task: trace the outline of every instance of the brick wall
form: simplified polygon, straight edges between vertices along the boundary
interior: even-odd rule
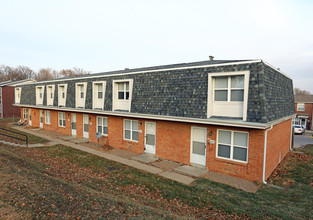
[[[2,96],[3,114],[3,118],[12,118],[13,116],[16,117],[20,117],[20,107],[13,106],[14,101],[14,97],[15,87],[4,86],[3,88],[2,86]]]
[[[303,111],[297,111],[297,103],[295,103],[295,109],[297,114],[308,114],[307,125],[306,129],[311,129],[313,128],[312,123],[313,106],[313,103],[305,103],[305,110]]]
[[[280,162],[286,155],[289,151],[290,149],[291,123],[291,119],[290,119],[274,126],[272,130],[268,131],[267,144],[266,166],[266,171],[265,175],[266,179],[270,176],[273,171]]]
[[[185,164],[190,164],[191,136],[191,126],[202,127],[207,128],[207,137],[217,142],[217,130],[221,129],[249,132],[248,163],[237,162],[224,159],[216,158],[217,144],[210,144],[207,140],[206,157],[206,167],[209,171],[218,172],[254,181],[262,182],[263,160],[264,130],[254,129],[237,128],[222,126],[212,126],[179,122],[175,122],[129,118],[113,116],[107,116],[108,120],[108,135],[100,138],[100,143],[109,145],[115,148],[131,151],[140,154],[144,152],[145,121],[149,121],[156,122],[156,156],[161,158],[178,162]],[[290,136],[290,119],[273,127],[268,136],[267,176],[269,176],[278,163],[279,154],[281,150],[281,160],[289,150]],[[71,135],[71,112],[65,112],[66,118],[66,128],[58,127],[58,111],[51,111],[51,124],[49,125],[44,122],[43,129],[53,131],[67,135]],[[139,131],[139,138],[138,142],[125,140],[123,138],[123,119],[138,120]],[[88,114],[89,122],[89,138],[92,142],[97,143],[97,138],[95,137],[96,129],[96,120],[97,115],[93,114]],[[76,132],[78,138],[83,138],[83,114],[76,111]],[[32,123],[34,127],[39,127],[39,109],[32,109]],[[213,134],[210,136],[210,131]]]

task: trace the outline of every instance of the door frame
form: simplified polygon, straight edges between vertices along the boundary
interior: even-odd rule
[[[71,113],[71,134],[72,136],[76,136],[77,134],[77,120],[76,113]],[[76,127],[74,130],[72,126],[73,120],[73,116],[75,116],[75,119]],[[73,132],[74,131],[76,132]]]
[[[193,164],[197,166],[201,166],[202,168],[202,166],[206,167],[207,157],[206,159],[207,155],[207,128],[205,127],[191,126],[191,131],[190,148],[190,164]],[[204,163],[200,163],[194,162],[192,158],[193,154],[192,152],[193,148],[193,129],[199,129],[204,130],[205,134],[204,140],[205,144],[205,148]],[[198,157],[200,156],[198,155],[197,155]]]
[[[144,144],[145,149],[144,151],[145,153],[149,153],[155,155],[156,153],[156,122],[149,121],[145,121],[145,136],[144,141],[145,139]],[[155,138],[155,144],[154,146],[150,145],[148,146],[152,146],[154,148],[154,152],[150,153],[152,152],[147,152],[146,147],[147,146],[146,141],[147,127],[147,123],[151,123],[154,124]]]
[[[31,109],[28,110],[28,116],[29,114],[28,118],[30,127],[31,125],[32,127],[32,120]]]
[[[44,119],[43,114],[43,110],[39,110],[40,112],[39,111],[39,116],[40,128],[44,129],[43,128],[43,121]]]
[[[89,115],[87,114],[83,114],[83,138],[89,138]],[[88,132],[85,132],[84,129],[84,123],[85,125],[84,120],[86,115],[87,117],[87,122],[88,128]]]

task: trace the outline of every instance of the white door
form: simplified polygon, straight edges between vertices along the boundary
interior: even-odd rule
[[[191,130],[191,152],[190,161],[191,163],[205,166],[206,164],[206,136],[207,130],[206,128],[196,127],[192,127]]]
[[[146,153],[155,154],[156,138],[156,123],[154,122],[146,122],[145,125],[145,151]]]
[[[31,109],[29,109],[29,125],[32,126],[32,120],[31,113]]]
[[[89,138],[89,116],[84,114],[83,117],[83,137],[85,138]]]
[[[71,124],[72,136],[76,136],[76,115],[77,114],[73,113],[71,115]]]
[[[40,110],[40,128],[43,128],[43,110]]]

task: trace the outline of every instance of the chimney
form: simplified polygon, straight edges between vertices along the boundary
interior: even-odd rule
[[[212,61],[214,60],[214,56],[209,56],[211,62]]]

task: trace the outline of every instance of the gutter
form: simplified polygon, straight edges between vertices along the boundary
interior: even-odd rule
[[[273,127],[273,125],[271,125],[270,128],[269,128],[265,130],[264,145],[264,150],[263,165],[263,172],[262,181],[264,184],[268,184],[267,183],[265,179],[266,160],[267,146],[267,132],[271,130]]]

